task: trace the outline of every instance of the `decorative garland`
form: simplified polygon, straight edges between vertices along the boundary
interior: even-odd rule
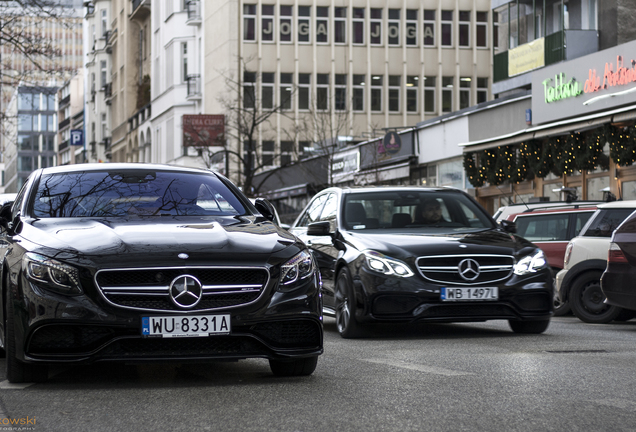
[[[605,140],[610,143],[610,156],[619,166],[631,166],[636,160],[636,127],[632,126],[625,128],[618,128],[607,124],[604,129],[605,134],[604,135]]]

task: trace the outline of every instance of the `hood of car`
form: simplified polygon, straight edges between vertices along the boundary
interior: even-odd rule
[[[100,263],[122,261],[129,263],[139,260],[147,265],[149,259],[160,261],[180,259],[189,259],[188,264],[200,260],[209,262],[210,258],[247,261],[251,258],[260,261],[298,241],[294,236],[270,222],[255,223],[252,218],[216,217],[185,218],[171,217],[162,217],[158,220],[114,218],[106,219],[93,218],[41,219],[25,223],[20,234],[23,239],[33,244],[33,249],[46,255],[46,250],[53,250]]]
[[[484,230],[451,234],[413,233],[363,233],[347,231],[344,235],[345,241],[347,241],[357,249],[361,251],[367,249],[373,250],[397,258],[403,258],[431,255],[458,254],[488,254],[517,255],[518,251],[524,248],[536,248],[533,244],[518,236],[498,230]]]

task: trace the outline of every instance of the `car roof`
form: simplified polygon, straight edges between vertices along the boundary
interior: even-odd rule
[[[320,192],[335,191],[339,191],[343,193],[348,193],[387,192],[409,191],[418,192],[424,191],[431,192],[448,192],[465,193],[459,189],[451,187],[433,187],[411,186],[408,185],[404,186],[358,186],[336,187],[330,187]]]
[[[117,170],[131,170],[135,169],[173,171],[192,172],[207,173],[211,173],[214,171],[200,168],[163,164],[135,163],[87,163],[83,164],[64,165],[46,168],[41,168],[42,174],[50,174],[75,172],[94,171]]]
[[[551,214],[579,212],[585,212],[583,211],[591,212],[597,210],[597,205],[582,205],[580,206],[565,207],[545,208],[541,208],[526,210],[522,212],[516,213],[512,213],[505,216],[505,218],[509,220],[513,220],[518,217],[522,217],[535,215],[540,214]]]
[[[636,200],[625,200],[623,201],[614,201],[598,205],[598,207],[602,209],[609,208],[632,208],[636,209]]]
[[[520,203],[516,203],[500,207],[495,213],[497,221],[504,219],[508,219],[510,215],[515,214],[525,213],[548,209],[566,209],[573,208],[577,209],[583,206],[589,206],[591,205],[596,206],[605,202],[602,201],[546,201],[544,202]]]

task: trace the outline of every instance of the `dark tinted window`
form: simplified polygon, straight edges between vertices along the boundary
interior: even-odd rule
[[[517,218],[516,222],[517,230],[517,234],[525,238],[530,241],[565,241],[569,240],[568,229],[570,214],[565,213],[561,214],[548,214],[529,216],[522,216]]]
[[[635,210],[633,209],[600,209],[589,222],[589,223],[584,229],[583,236],[596,237],[611,237],[613,232],[623,221],[626,218]]]
[[[141,169],[133,170],[115,170],[108,171],[64,173],[44,175],[40,180],[33,204],[33,215],[38,218],[63,217],[118,217],[131,215],[150,216],[173,215],[200,216],[208,215],[227,216],[245,214],[245,210],[236,196],[216,177],[211,175]]]

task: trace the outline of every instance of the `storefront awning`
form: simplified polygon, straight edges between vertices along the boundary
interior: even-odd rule
[[[636,107],[632,105],[618,109],[594,114],[528,128],[504,135],[487,139],[459,144],[463,148],[463,152],[468,152],[479,151],[506,145],[517,144],[532,139],[538,139],[553,136],[561,135],[576,131],[581,131],[597,127],[606,123],[618,123],[636,120]]]

